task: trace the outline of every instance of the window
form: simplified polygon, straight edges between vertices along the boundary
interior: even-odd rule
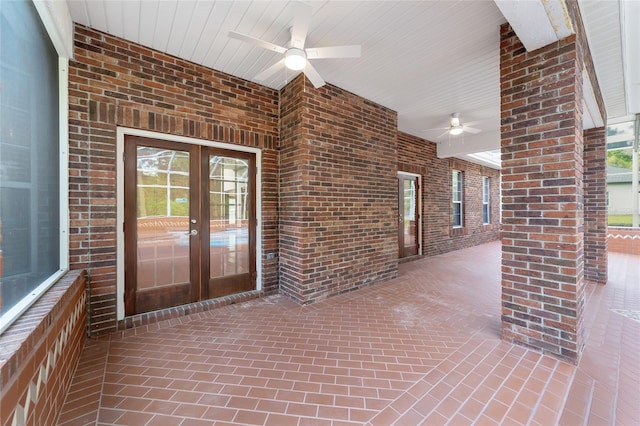
[[[0,98],[0,333],[4,330],[50,286],[61,276],[67,263],[66,227],[63,234],[61,223],[66,223],[67,214],[61,215],[61,205],[67,204],[60,185],[67,171],[62,169],[60,131],[60,69],[58,53],[52,44],[32,1],[24,2],[2,2],[0,9],[0,87],[2,91]]]
[[[463,227],[463,173],[460,171],[454,170],[452,173],[452,204],[453,228]]]
[[[635,121],[629,120],[612,124],[607,127],[607,186],[608,226],[638,226],[639,220],[639,204],[638,196],[640,161],[640,155],[634,143],[635,133]]]
[[[483,224],[490,224],[490,178],[483,175],[482,180],[482,197],[483,219]]]

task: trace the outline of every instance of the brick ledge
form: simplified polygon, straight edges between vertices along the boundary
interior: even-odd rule
[[[155,324],[158,328],[160,323],[181,318],[191,314],[199,313],[226,306],[263,297],[267,294],[262,289],[245,292],[221,297],[192,303],[136,315],[130,316],[118,321],[117,327],[117,331],[123,333],[123,335],[134,334],[142,327],[143,331],[147,331],[149,326]]]

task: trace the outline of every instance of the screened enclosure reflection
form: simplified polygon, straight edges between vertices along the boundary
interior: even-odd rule
[[[188,283],[190,267],[189,248],[190,241],[188,237],[190,196],[189,183],[190,177],[188,152],[140,146],[137,149],[137,167],[136,184],[137,206],[137,285],[139,290]]]
[[[249,217],[248,166],[246,160],[219,156],[209,156],[209,196],[210,250],[210,278],[221,277],[249,272],[249,248],[248,244],[249,228]]]

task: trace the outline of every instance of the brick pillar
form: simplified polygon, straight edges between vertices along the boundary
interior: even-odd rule
[[[606,284],[608,275],[607,269],[608,265],[607,226],[607,203],[606,194],[607,190],[606,173],[606,161],[607,157],[606,146],[606,127],[584,131],[584,252],[585,264],[584,269],[585,279],[602,284]]]
[[[582,67],[582,50],[574,35],[532,52],[527,52],[509,25],[501,26],[501,124],[503,232],[502,241],[502,339],[548,353],[571,362],[578,362],[583,346],[583,332],[582,315],[584,294],[583,271],[583,192]]]

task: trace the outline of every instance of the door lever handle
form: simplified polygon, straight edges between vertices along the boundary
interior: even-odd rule
[[[197,229],[193,229],[190,231],[185,233],[185,234],[190,236],[194,236],[198,235],[198,233]]]

